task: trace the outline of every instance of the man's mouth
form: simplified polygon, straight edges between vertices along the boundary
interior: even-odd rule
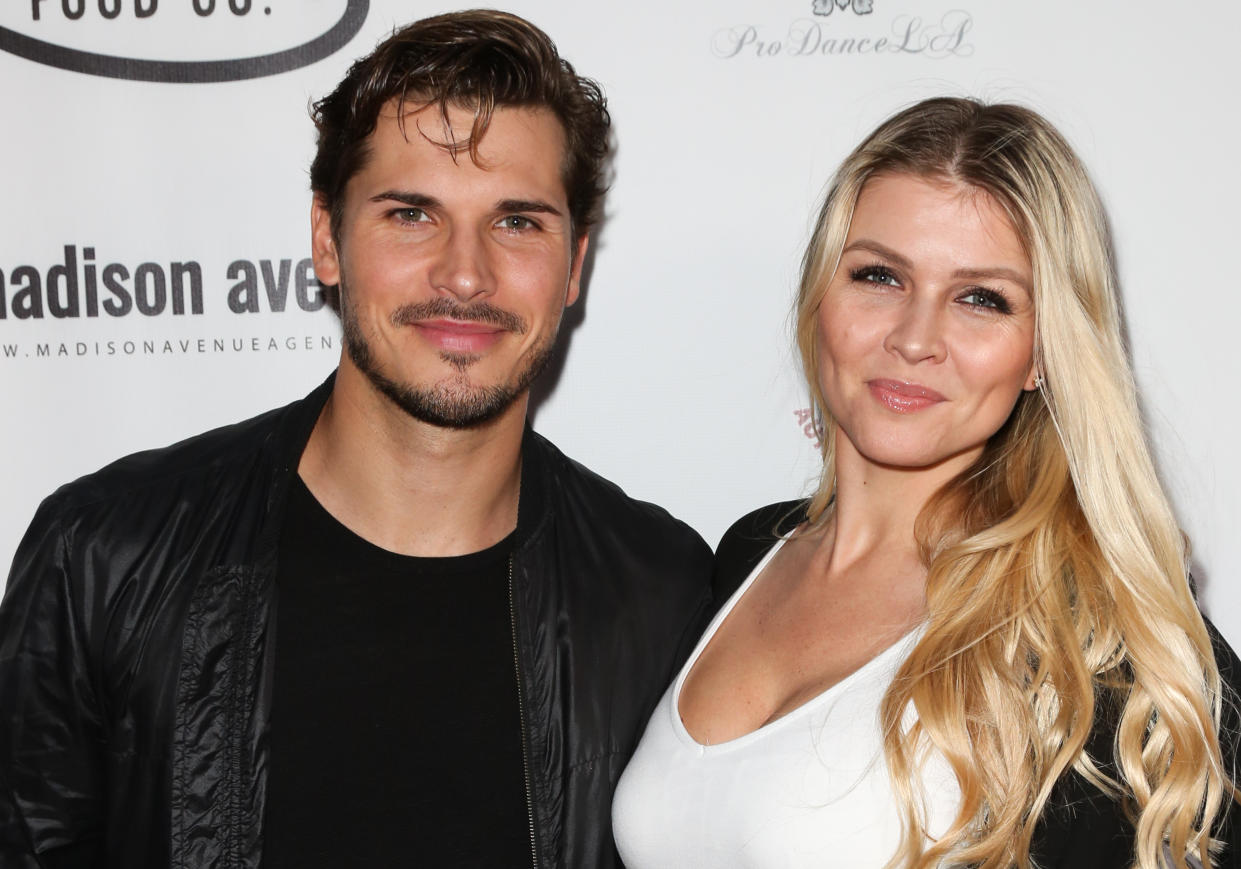
[[[497,325],[470,320],[463,321],[446,318],[435,318],[417,321],[411,324],[420,336],[440,350],[449,353],[479,354],[498,342],[507,330]]]

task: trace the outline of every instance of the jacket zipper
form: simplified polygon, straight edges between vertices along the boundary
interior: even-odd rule
[[[529,757],[529,748],[521,671],[518,648],[518,634],[513,581],[513,557],[510,553],[508,561],[508,589],[514,669],[516,679],[520,729],[522,759],[531,854],[533,869],[538,869],[539,864],[536,840]]]

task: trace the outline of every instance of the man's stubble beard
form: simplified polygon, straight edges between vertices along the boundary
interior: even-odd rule
[[[441,352],[439,357],[455,369],[456,374],[425,387],[395,382],[381,371],[349,302],[348,292],[342,279],[339,289],[340,307],[345,347],[350,359],[378,391],[414,419],[439,427],[465,429],[481,426],[499,417],[524,393],[546,366],[554,351],[557,330],[553,329],[526,357],[525,364],[516,377],[501,385],[473,385],[469,383],[468,371],[481,357],[472,354]],[[440,315],[504,324],[512,331],[525,331],[525,323],[512,314],[489,306],[467,306],[443,299],[419,306]],[[401,309],[392,316],[398,320]]]

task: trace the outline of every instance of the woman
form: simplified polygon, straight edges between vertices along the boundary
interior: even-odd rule
[[[797,307],[797,339],[824,435],[822,478],[810,500],[767,507],[740,520],[719,544],[717,581],[726,602],[656,711],[617,792],[613,820],[618,846],[629,869],[668,866],[1171,867],[1239,865],[1238,845],[1227,819],[1233,800],[1233,655],[1199,616],[1186,575],[1187,552],[1145,443],[1123,344],[1103,210],[1079,160],[1043,117],[1019,107],[945,98],[925,101],[887,120],[845,160],[830,188],[804,261]]]

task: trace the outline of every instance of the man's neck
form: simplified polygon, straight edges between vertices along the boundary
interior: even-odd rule
[[[298,473],[318,501],[345,526],[374,545],[400,554],[433,557],[461,555],[485,549],[507,536],[516,527],[522,445],[527,399],[524,394],[496,420],[466,431],[435,426],[412,418],[371,386],[361,374],[342,365],[335,386],[315,426],[298,465]]]

